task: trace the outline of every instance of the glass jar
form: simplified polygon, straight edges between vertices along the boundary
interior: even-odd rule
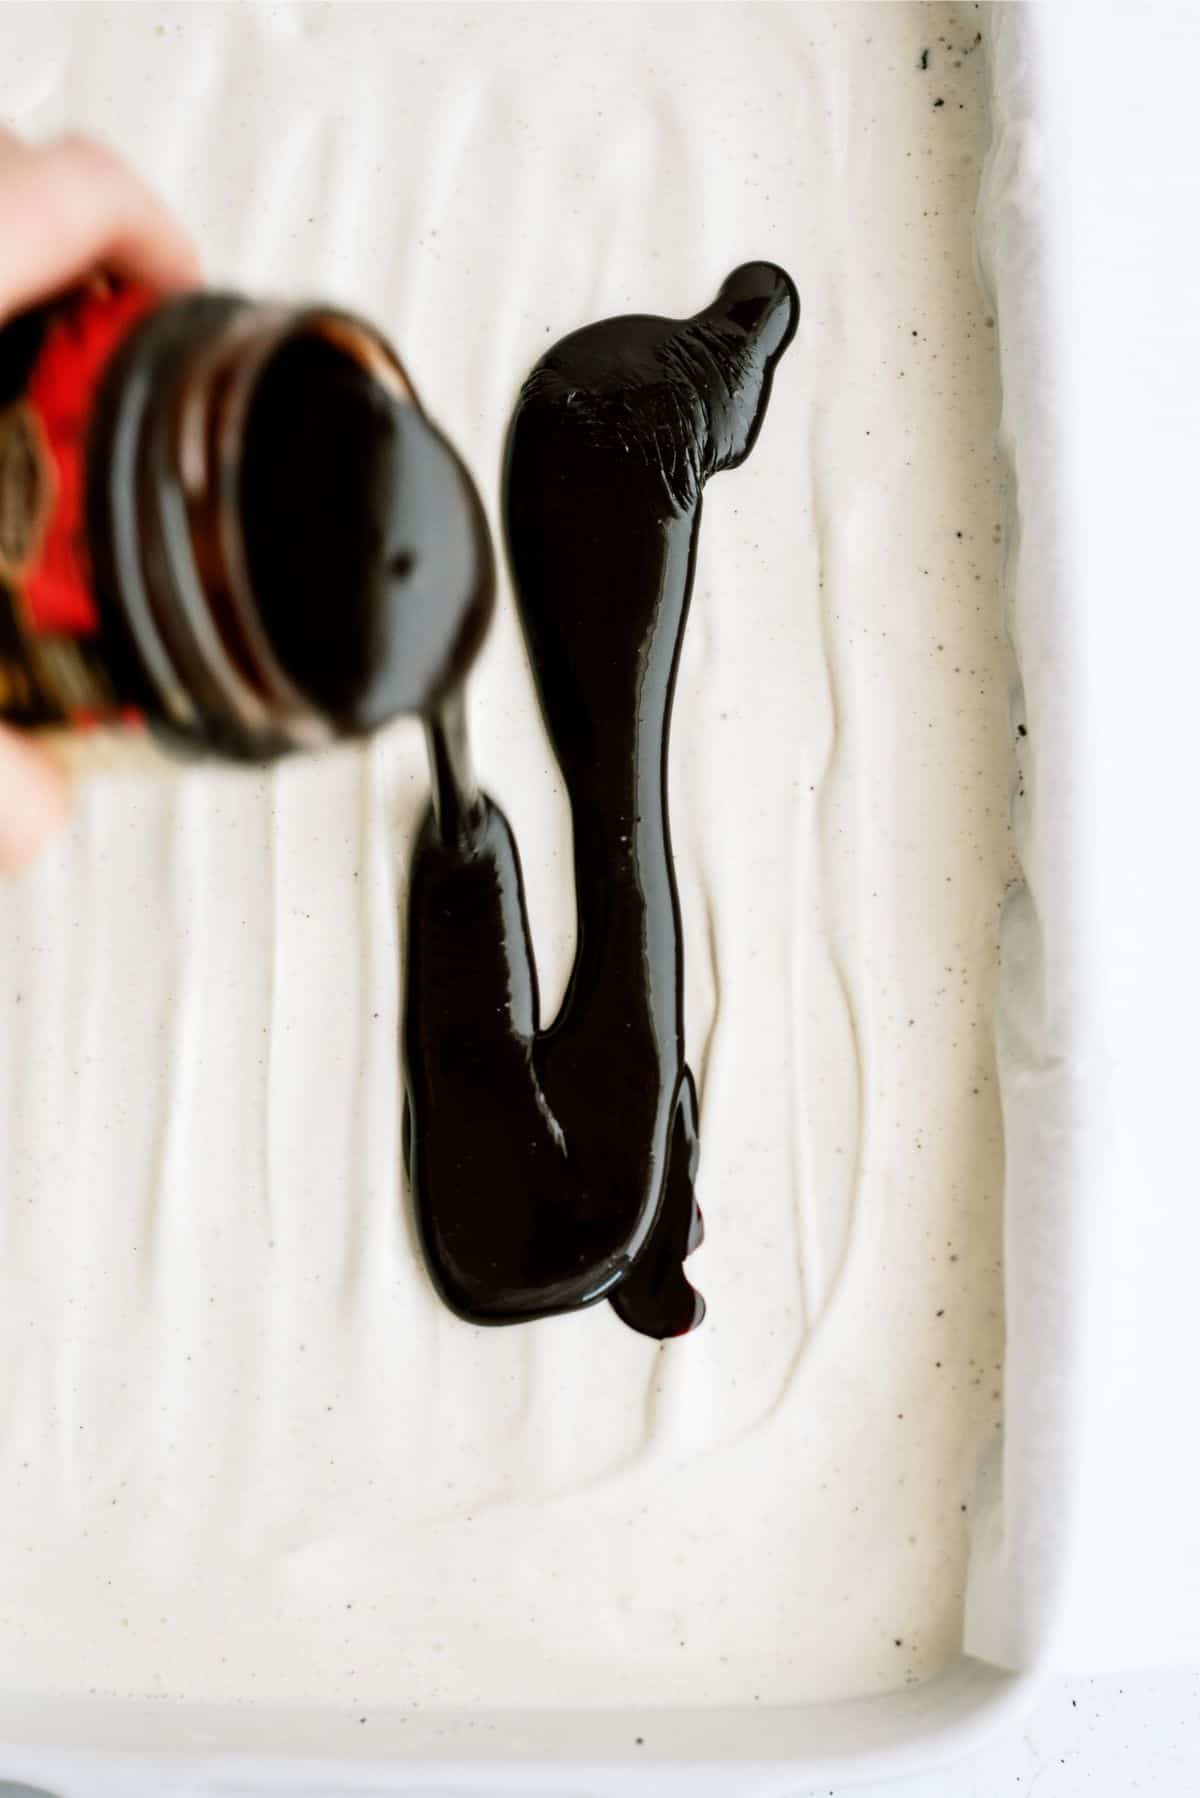
[[[334,308],[264,304],[214,291],[167,299],[142,286],[99,279],[0,330],[0,719],[21,726],[144,722],[176,744],[255,760],[371,729],[401,712],[429,713],[459,681],[486,631],[494,591],[490,543],[479,499],[462,462],[423,412],[395,352],[369,323]]]

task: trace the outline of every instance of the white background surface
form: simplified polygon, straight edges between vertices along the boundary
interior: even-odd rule
[[[1026,1723],[1007,1730],[978,1752],[940,1771],[878,1785],[811,1789],[803,1798],[991,1798],[1036,1792],[1038,1798],[1128,1798],[1134,1794],[1153,1794],[1155,1798],[1191,1798],[1200,1786],[1200,1669],[1129,1673],[1054,1681]]]
[[[797,1789],[794,1798],[998,1798],[1037,1792],[1037,1798],[1134,1798],[1138,1793],[1160,1798],[1192,1798],[1200,1781],[1200,1669],[1119,1674],[1054,1682],[1026,1722],[1000,1734],[985,1748],[950,1767],[911,1778],[881,1784]],[[30,1788],[0,1782],[0,1798],[24,1798]],[[737,1798],[737,1775],[730,1775],[727,1798]],[[473,1798],[469,1778],[461,1788],[461,1798]]]
[[[1077,1571],[1057,1664],[1090,1670],[1167,1661],[1200,1665],[1200,1364],[1195,1320],[1200,1228],[1196,1166],[1197,1016],[1200,1011],[1200,938],[1197,934],[1200,644],[1195,522],[1200,413],[1200,165],[1195,146],[1195,72],[1200,20],[1196,6],[1051,5],[1040,14],[1045,153],[1057,238],[1060,416],[1067,475],[1064,513],[1081,623],[1080,726],[1087,751],[1083,830],[1093,1034],[1081,1072],[1093,1099],[1086,1218],[1095,1278],[1088,1296],[1087,1422],[1078,1472],[1086,1498],[1075,1527]]]

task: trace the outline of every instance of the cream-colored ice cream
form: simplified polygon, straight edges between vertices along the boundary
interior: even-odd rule
[[[75,827],[36,870],[0,893],[0,1688],[388,1707],[785,1702],[883,1689],[928,1674],[958,1649],[974,1478],[1000,1420],[1002,1152],[990,1030],[999,904],[1008,874],[1008,668],[999,606],[996,335],[973,273],[972,220],[988,128],[975,8],[908,5],[719,7],[8,8],[0,112],[30,134],[71,123],[102,131],[151,173],[198,230],[215,280],[343,300],[381,323],[476,474],[494,521],[502,436],[520,379],[550,340],[623,309],[692,313],[740,260],[774,259],[794,274],[805,311],[753,460],[709,490],[672,742],[673,829],[686,935],[688,1049],[701,1086],[704,1247],[687,1266],[710,1308],[698,1334],[661,1347],[626,1330],[609,1309],[492,1332],[462,1324],[435,1299],[419,1257],[401,1174],[397,1045],[405,865],[428,785],[419,728],[272,773],[115,771],[81,783]],[[507,592],[470,696],[478,759],[521,844],[546,1010],[562,991],[573,933],[566,817]]]

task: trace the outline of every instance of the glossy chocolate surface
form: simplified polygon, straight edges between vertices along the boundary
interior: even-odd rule
[[[517,847],[503,813],[486,797],[430,813],[414,855],[409,904],[406,1149],[420,1229],[432,1273],[448,1304],[468,1319],[500,1323],[547,1315],[608,1297],[630,1327],[660,1338],[693,1329],[705,1309],[681,1266],[702,1235],[693,1189],[698,1149],[695,1088],[684,1058],[681,929],[667,814],[667,759],[672,695],[691,591],[705,481],[749,455],[766,410],[774,367],[795,331],[800,306],[788,276],[760,262],[734,271],[711,306],[687,321],[631,316],[593,325],[561,340],[525,381],[509,431],[504,478],[504,517],[516,595],[550,738],[571,802],[578,927],[576,959],[559,1016],[542,1024]]]

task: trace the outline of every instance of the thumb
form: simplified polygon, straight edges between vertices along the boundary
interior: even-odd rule
[[[64,823],[70,808],[70,789],[66,777],[49,756],[10,731],[0,728],[0,871],[11,872],[30,861],[50,835]]]

